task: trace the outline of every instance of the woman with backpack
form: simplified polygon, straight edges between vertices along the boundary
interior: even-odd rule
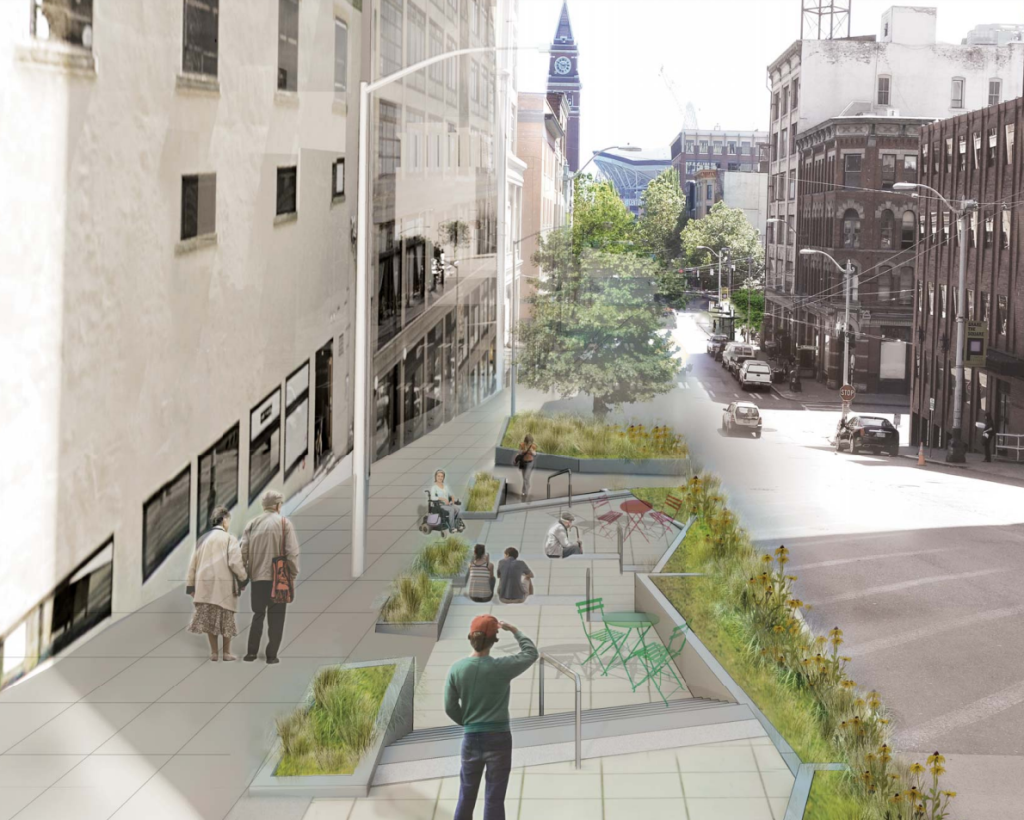
[[[525,503],[528,499],[532,474],[535,464],[535,457],[538,450],[532,434],[526,434],[519,446],[519,450],[514,460],[515,465],[519,468],[522,478],[522,489],[521,500]]]

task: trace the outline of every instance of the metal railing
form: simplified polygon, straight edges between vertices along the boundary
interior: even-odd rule
[[[1019,462],[1021,454],[1024,450],[1024,434],[996,433],[995,449],[998,456],[1000,450],[1010,451],[1014,451],[1015,460]]]
[[[541,653],[539,657],[539,715],[544,717],[544,667],[545,663],[552,665],[556,670],[574,679],[575,687],[575,769],[581,769],[582,765],[582,688],[580,675],[564,664],[551,656]]]
[[[547,499],[551,499],[551,481],[556,478],[562,475],[568,474],[568,505],[571,509],[572,503],[572,469],[567,468],[550,475],[547,480]]]

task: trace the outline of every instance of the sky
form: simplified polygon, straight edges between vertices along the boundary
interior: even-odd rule
[[[570,17],[580,53],[579,65],[582,82],[581,159],[609,145],[630,143],[646,150],[666,148],[681,128],[683,113],[659,73],[662,66],[676,84],[682,107],[692,101],[701,128],[766,129],[769,107],[765,68],[800,36],[800,0],[569,0]],[[1024,23],[1024,3],[1019,0],[935,0],[918,4],[938,8],[938,40],[958,44],[971,28],[981,23]],[[519,40],[521,47],[551,43],[563,0],[519,0]],[[881,14],[895,3],[890,0],[852,0],[852,35],[879,34]],[[519,60],[519,90],[544,91],[550,55],[522,51]]]

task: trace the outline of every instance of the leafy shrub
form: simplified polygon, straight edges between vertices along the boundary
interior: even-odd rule
[[[668,458],[683,459],[688,457],[689,451],[684,438],[667,427],[648,428],[643,425],[619,426],[568,414],[549,416],[532,411],[513,415],[501,446],[517,449],[526,434],[532,434],[539,451],[543,453],[581,458],[617,458],[631,460],[650,458]]]
[[[446,588],[446,582],[432,579],[426,572],[421,571],[398,576],[393,582],[390,593],[381,610],[382,621],[393,624],[404,624],[432,621],[437,616]]]

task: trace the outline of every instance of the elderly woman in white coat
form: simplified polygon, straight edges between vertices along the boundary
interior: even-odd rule
[[[188,570],[186,591],[193,597],[195,612],[187,631],[196,634],[206,634],[209,641],[211,661],[218,661],[218,636],[222,638],[223,644],[222,660],[234,661],[238,658],[231,654],[231,638],[239,634],[235,619],[238,598],[248,580],[238,541],[229,534],[230,514],[225,507],[216,507],[211,516],[212,529],[198,542]]]

